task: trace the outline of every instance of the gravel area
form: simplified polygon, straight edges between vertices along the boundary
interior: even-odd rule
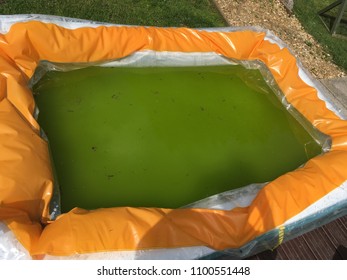
[[[306,33],[300,22],[294,15],[290,15],[282,3],[278,0],[214,0],[218,7],[230,26],[259,26],[270,30],[287,44],[293,53],[297,56],[304,66],[315,78],[322,79],[342,77],[347,75],[344,71],[333,63],[330,56],[318,43],[310,34]]]

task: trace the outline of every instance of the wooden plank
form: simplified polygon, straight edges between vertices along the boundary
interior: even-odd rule
[[[334,22],[333,26],[331,30],[331,33],[334,34],[336,33],[337,28],[339,25],[343,16],[344,11],[347,9],[347,0],[342,0],[341,3],[341,7],[340,7],[335,21]]]
[[[316,259],[321,260],[341,259],[341,256],[337,253],[336,255],[336,249],[337,249],[326,234],[322,228],[318,228],[318,229],[312,231],[302,236],[312,251],[315,256]]]
[[[256,255],[246,258],[249,260],[313,260],[317,259],[321,260],[334,259],[340,259],[347,260],[347,215],[346,215],[321,227],[282,244],[274,250],[267,250]],[[230,257],[226,256],[222,259],[230,259]]]
[[[322,227],[305,234],[287,242],[286,242],[273,251],[268,250],[257,255],[260,260],[275,259],[304,260],[327,259],[347,259],[347,215],[330,223]]]
[[[281,245],[283,246],[287,256],[288,256],[288,259],[293,260],[315,260],[316,256],[313,254],[312,250],[305,240],[303,236],[298,237]]]
[[[344,226],[347,231],[347,215],[346,215],[340,218],[339,219],[340,223],[341,221]]]
[[[347,246],[347,230],[345,225],[342,221],[342,220],[339,219],[326,225],[322,227],[331,241],[334,245],[336,247],[340,245]]]
[[[336,254],[339,254],[342,259],[347,259],[347,232],[346,225],[344,224],[342,219],[337,219],[337,220],[330,223],[322,227],[325,232],[330,240],[334,245],[336,249]]]

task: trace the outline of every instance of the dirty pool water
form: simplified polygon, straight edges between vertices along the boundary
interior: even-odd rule
[[[295,119],[283,108],[255,70],[246,70],[239,66],[211,66],[207,67],[129,68],[110,68],[92,67],[66,72],[49,72],[34,86],[35,98],[40,111],[39,122],[48,137],[61,193],[62,211],[66,212],[75,207],[90,209],[103,207],[132,206],[177,208],[212,195],[253,183],[270,181],[283,174],[297,168],[311,157],[321,153],[321,148]],[[250,78],[243,79],[248,75],[255,77],[254,87]]]

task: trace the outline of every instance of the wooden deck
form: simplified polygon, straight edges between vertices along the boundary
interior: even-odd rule
[[[284,243],[274,250],[268,250],[248,258],[246,260],[347,260],[347,216],[344,216],[323,226]],[[216,259],[226,260],[231,259],[229,255],[222,255]]]
[[[347,260],[347,216],[344,216],[319,228],[287,242],[283,244],[276,249],[272,251],[269,250],[261,253],[247,259],[258,260],[336,260]]]

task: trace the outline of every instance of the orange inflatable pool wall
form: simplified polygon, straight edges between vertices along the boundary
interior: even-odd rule
[[[266,33],[251,30],[229,31],[215,31],[174,28],[108,26],[65,28],[55,24],[36,21],[14,23],[8,31],[0,35],[0,218],[11,230],[30,255],[35,258],[45,255],[62,256],[100,252],[157,249],[203,246],[216,250],[239,248],[271,230],[282,228],[286,222],[343,184],[347,179],[347,122],[327,108],[325,101],[318,98],[316,88],[308,85],[300,76],[296,59],[288,50],[266,39]],[[302,167],[281,176],[263,187],[248,206],[224,210],[201,208],[189,208],[173,209],[121,207],[87,210],[76,208],[51,220],[49,206],[53,193],[54,182],[49,150],[47,141],[41,136],[40,127],[36,120],[34,99],[28,84],[40,62],[47,61],[57,64],[99,64],[117,60],[142,51],[193,53],[214,53],[234,61],[260,62],[265,65],[288,103],[307,119],[320,132],[330,137],[331,146],[325,153],[310,160]]]

